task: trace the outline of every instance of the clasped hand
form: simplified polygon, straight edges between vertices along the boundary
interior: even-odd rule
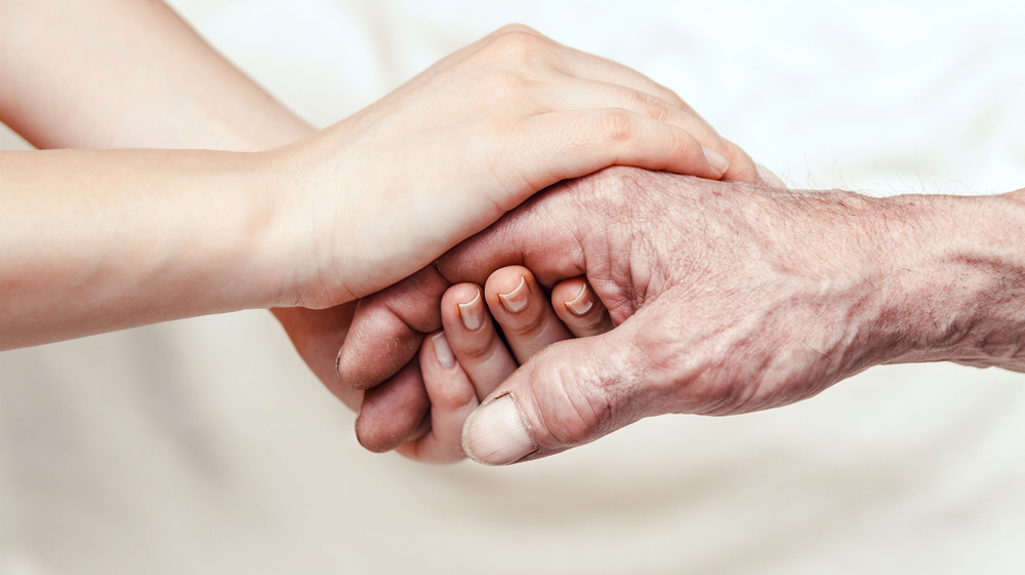
[[[304,360],[337,397],[354,409],[362,403],[362,392],[341,383],[335,377],[335,357],[348,329],[354,308],[351,298],[370,294],[423,267],[461,240],[487,226],[532,193],[554,183],[620,164],[737,181],[754,181],[758,169],[741,149],[721,137],[676,94],[628,67],[563,46],[524,26],[508,26],[444,59],[364,111],[287,150],[303,182],[307,173],[315,176],[289,208],[299,226],[290,233],[317,248],[319,263],[305,267],[305,275],[292,280],[283,307],[274,310]],[[401,419],[384,418],[401,427]]]
[[[730,415],[782,406],[813,396],[833,384],[876,364],[942,360],[1023,370],[1020,304],[1008,297],[1007,282],[1022,282],[1025,268],[1012,242],[1023,216],[1020,194],[987,197],[911,196],[876,198],[843,191],[800,192],[765,185],[711,181],[627,168],[616,168],[551,188],[410,278],[361,302],[339,359],[342,381],[368,390],[357,426],[362,443],[377,450],[395,447],[421,461],[446,461],[461,458],[460,447],[480,463],[503,464],[550,455],[593,440],[644,417],[669,413]],[[534,352],[516,355],[521,367],[480,367],[497,355],[494,349],[474,341],[494,341],[485,324],[482,337],[469,335],[458,319],[475,288],[483,282],[497,320],[516,327],[506,335],[511,347],[534,338]],[[535,299],[531,320],[510,320],[493,293],[497,273],[508,298],[524,285]],[[584,279],[603,304],[584,305],[577,319],[563,309],[573,302]],[[552,288],[556,319],[537,307],[547,305],[538,284]],[[576,289],[560,289],[570,277]],[[983,230],[969,222],[988,222]]]
[[[582,176],[612,165],[627,165],[714,178],[753,180],[757,176],[753,163],[740,149],[722,138],[675,94],[627,67],[560,45],[523,26],[509,26],[445,58],[381,100],[313,138],[286,149],[288,160],[304,182],[281,206],[288,236],[305,237],[315,264],[301,268],[289,303],[310,308],[328,307],[378,291],[423,267],[461,240],[486,227],[535,192],[562,180]]]

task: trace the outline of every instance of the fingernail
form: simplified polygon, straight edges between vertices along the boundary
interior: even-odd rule
[[[725,173],[729,167],[729,162],[724,156],[706,147],[702,146],[702,150],[709,164],[721,174]]]
[[[525,278],[521,275],[521,281],[518,287],[508,294],[499,294],[498,296],[503,306],[507,310],[513,314],[522,310],[527,306],[529,298],[529,290]]]
[[[579,316],[584,314],[593,307],[593,299],[586,283],[584,283],[580,292],[577,297],[573,300],[565,303],[566,307],[573,313]]]
[[[450,369],[455,366],[456,362],[454,355],[450,347],[444,332],[442,332],[432,337],[432,342],[437,359],[443,368]]]
[[[458,305],[460,316],[465,328],[470,331],[478,330],[483,323],[483,306],[481,300],[481,293],[478,288],[476,297],[472,301]]]
[[[783,181],[776,174],[766,167],[760,164],[756,163],[756,168],[759,179],[771,186],[783,188],[786,187]]]
[[[464,451],[470,459],[485,465],[505,465],[513,463],[537,451],[537,447],[528,433],[521,413],[511,395],[507,394],[481,406],[469,416],[463,428],[462,443]]]

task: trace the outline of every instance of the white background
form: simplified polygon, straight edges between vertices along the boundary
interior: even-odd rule
[[[678,415],[648,420],[571,453],[514,468],[430,467],[362,451],[352,436],[353,417],[307,371],[268,312],[255,311],[186,321],[0,354],[0,574],[99,573],[858,573],[1018,573],[1025,570],[1025,376],[942,364],[873,369],[795,407],[723,420]],[[1011,2],[776,2],[534,1],[178,0],[174,6],[218,48],[293,109],[323,127],[367,105],[435,60],[510,21],[527,23],[559,41],[624,62],[678,91],[723,133],[796,187],[842,187],[872,192],[996,193],[1025,185],[1025,45],[1019,40],[1025,9]],[[25,147],[13,134],[2,133],[0,148]]]

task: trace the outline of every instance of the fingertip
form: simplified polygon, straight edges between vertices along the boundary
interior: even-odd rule
[[[528,268],[518,265],[514,265],[498,269],[490,274],[485,284],[485,292],[488,294],[509,294],[522,287],[524,283],[529,285],[535,281],[532,273]]]
[[[726,157],[711,149],[703,146],[701,148],[706,160],[712,169],[718,173],[720,177],[727,172],[730,166],[730,162]]]
[[[726,146],[726,154],[730,160],[730,169],[727,170],[722,179],[730,181],[753,183],[758,183],[760,173],[758,166],[750,156],[741,148],[732,142],[725,140]]]
[[[369,435],[361,434],[359,430],[359,419],[357,419],[356,426],[356,434],[357,440],[364,449],[373,453],[386,453],[399,450],[402,445],[414,445],[425,436],[432,431],[432,424],[429,412],[424,414],[417,427],[403,438],[397,440],[371,434]],[[416,459],[415,454],[401,453],[405,456]]]
[[[449,344],[444,331],[441,331],[429,338],[430,346],[434,352],[434,358],[440,367],[447,370],[455,368],[457,364],[455,357]],[[423,350],[421,354],[425,353]]]
[[[454,329],[458,326],[470,332],[479,330],[484,324],[485,320],[483,296],[483,290],[475,284],[469,283],[462,283],[452,286],[444,295],[441,308],[443,326],[446,331]]]
[[[475,390],[477,399],[485,397],[518,367],[505,344],[497,334],[493,318],[486,308],[484,292],[474,284],[464,284],[466,288],[457,293],[446,294],[443,312],[443,320],[446,337],[460,367]]]
[[[525,419],[512,394],[506,393],[482,405],[468,417],[462,429],[461,442],[462,448],[467,457],[480,464],[491,466],[509,465],[537,452],[539,448],[531,436]]]
[[[420,352],[420,360],[425,389],[430,402],[430,433],[418,441],[403,443],[400,452],[407,456],[418,460],[439,463],[450,463],[464,458],[459,439],[464,421],[478,405],[477,392],[467,374],[453,356],[444,331],[427,336]]]
[[[559,318],[575,337],[588,337],[607,332],[614,327],[607,309],[584,278],[580,277],[562,281],[552,289],[552,305]]]
[[[779,188],[785,188],[787,187],[783,180],[771,170],[762,164],[755,163],[757,178],[769,186]]]
[[[424,386],[418,361],[410,361],[401,371],[384,383],[364,392],[363,403],[355,425],[358,442],[370,451],[379,452],[390,451],[402,443],[416,436],[425,416],[429,412],[430,402]]]
[[[553,287],[551,296],[553,304],[556,309],[564,307],[579,315],[588,311],[593,303],[593,298],[588,297],[589,290],[586,281],[581,277],[564,280]]]
[[[440,410],[446,414],[459,409],[472,402],[476,406],[477,396],[476,390],[462,366],[458,362],[443,330],[426,338],[420,353],[421,372],[423,377],[424,385],[432,410]]]
[[[649,160],[642,158],[636,165],[648,169],[663,170],[684,175],[691,175],[707,179],[721,179],[730,169],[730,160],[720,153],[703,145],[695,135],[685,129],[672,125],[663,124],[661,129],[668,130],[667,134],[670,139],[671,145],[666,147],[664,151],[653,152]],[[668,157],[664,158],[661,162],[657,161],[660,153],[669,153]]]
[[[500,309],[513,314],[523,311],[530,303],[531,292],[535,291],[536,281],[530,270],[522,266],[509,266],[495,271],[489,276],[485,285],[485,298],[494,315]]]

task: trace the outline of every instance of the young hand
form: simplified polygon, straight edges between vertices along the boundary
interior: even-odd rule
[[[613,328],[609,314],[582,277],[565,280],[551,290],[551,298],[529,270],[521,266],[508,266],[491,274],[483,289],[472,283],[457,284],[447,290],[441,304],[443,330],[427,335],[419,352],[419,366],[430,409],[416,436],[398,446],[396,451],[419,462],[448,463],[465,459],[461,443],[464,422],[483,400],[523,363],[550,344],[572,337],[586,337],[603,333]],[[367,413],[371,418],[388,412],[375,404]]]

